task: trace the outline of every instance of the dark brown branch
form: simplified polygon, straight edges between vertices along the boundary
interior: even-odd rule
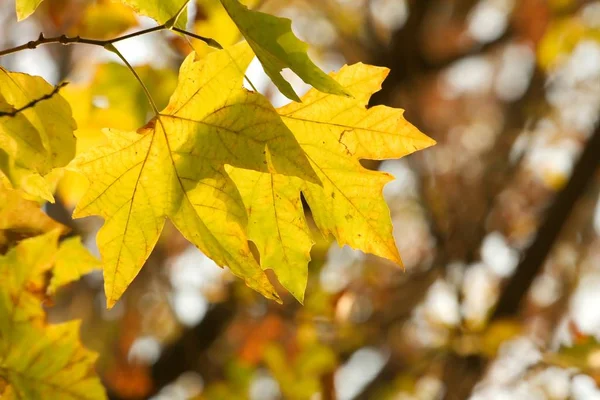
[[[25,105],[17,109],[13,110],[9,112],[5,111],[0,111],[0,117],[14,117],[25,110],[33,107],[37,104],[45,100],[50,99],[58,93],[60,89],[66,86],[69,82],[63,82],[59,84],[49,93],[31,101]]]
[[[575,167],[572,175],[567,184],[557,196],[551,207],[547,211],[545,220],[538,230],[538,234],[533,243],[527,250],[513,275],[505,286],[492,317],[496,319],[517,314],[520,304],[527,293],[534,279],[540,271],[545,261],[575,204],[581,197],[589,183],[591,182],[600,162],[600,124],[588,142]]]
[[[514,274],[505,286],[491,318],[492,321],[517,315],[520,310],[521,303],[526,296],[535,278],[541,270],[545,261],[576,203],[585,192],[586,188],[591,182],[598,168],[600,161],[600,125],[598,125],[592,137],[588,142],[575,167],[572,175],[567,184],[558,195],[546,213],[546,218],[540,227],[537,236],[521,260]],[[467,397],[484,372],[484,365],[482,357],[478,357],[480,368],[470,369],[468,379],[470,385],[463,385],[461,393]],[[456,356],[451,365],[452,369],[464,367],[469,360]]]

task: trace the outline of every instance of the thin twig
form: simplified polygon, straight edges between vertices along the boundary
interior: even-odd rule
[[[49,93],[31,101],[25,105],[19,108],[9,112],[4,111],[0,111],[0,117],[14,117],[18,114],[25,110],[33,107],[40,102],[47,100],[51,98],[58,93],[60,89],[66,86],[69,82],[63,82],[59,84]]]
[[[140,77],[135,70],[127,60],[115,46],[111,45],[105,47],[107,50],[112,52],[118,56],[132,73],[141,86],[156,116],[159,116],[159,111],[148,89]]]
[[[71,37],[63,35],[52,37],[45,37],[42,32],[37,39],[18,46],[0,51],[0,57],[10,54],[25,50],[38,48],[38,46],[55,43],[64,45],[79,44],[85,44],[105,47],[124,40],[139,36],[153,32],[160,31],[168,29],[164,23],[157,26],[110,39],[100,40],[85,38],[78,36]],[[213,39],[201,36],[173,26],[172,30],[205,42],[209,46],[221,49],[223,47]]]
[[[76,44],[74,43],[93,45],[103,47],[127,39],[152,32],[165,29],[164,25],[160,25],[155,27],[146,29],[112,39],[100,40],[85,38],[78,36],[71,37],[64,35],[46,38],[41,32],[37,40],[30,41],[22,45],[0,51],[0,57],[3,56],[25,50],[37,48],[39,46],[54,43],[65,45]]]

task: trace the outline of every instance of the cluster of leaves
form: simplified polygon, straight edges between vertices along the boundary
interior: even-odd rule
[[[150,97],[154,117],[141,128],[106,129],[100,138],[93,128],[86,147],[76,141],[72,108],[64,97],[41,78],[0,69],[0,152],[3,195],[18,211],[7,211],[9,224],[24,224],[26,240],[6,242],[7,254],[0,259],[2,305],[0,325],[0,375],[9,385],[5,392],[16,398],[36,398],[56,392],[56,398],[102,398],[104,394],[97,379],[89,376],[94,356],[76,344],[77,323],[47,326],[40,304],[44,297],[96,266],[75,238],[57,243],[63,231],[46,220],[35,201],[53,201],[56,185],[66,170],[88,177],[89,185],[77,203],[74,213],[75,218],[96,215],[105,219],[96,239],[102,258],[107,306],[112,307],[137,275],[155,246],[168,217],[185,237],[221,266],[225,266],[263,296],[279,301],[279,296],[263,270],[272,269],[283,286],[302,303],[307,280],[307,266],[313,244],[301,201],[304,195],[318,229],[325,235],[333,234],[337,241],[401,264],[382,190],[392,176],[362,168],[360,160],[398,158],[435,143],[404,119],[401,110],[382,106],[366,108],[371,95],[379,89],[387,74],[386,69],[356,63],[328,76],[309,59],[306,45],[292,33],[290,20],[250,10],[237,0],[221,0],[221,5],[247,41],[201,56],[192,52],[182,64],[176,88],[162,112]],[[121,0],[138,13],[155,19],[162,26],[185,34],[187,1]],[[259,59],[270,79],[292,103],[276,110],[265,96],[243,88],[244,72],[255,55]],[[280,73],[286,67],[315,88],[300,98]],[[41,0],[16,0],[20,20],[33,13]],[[37,343],[34,350],[18,345],[24,341]],[[257,246],[259,262],[249,246],[249,240]],[[87,118],[97,120],[102,117],[88,112]],[[86,135],[77,131],[81,143]]]
[[[105,399],[104,389],[94,372],[94,365],[97,355],[83,347],[78,340],[80,322],[76,321],[51,325],[45,323],[45,314],[42,305],[48,297],[54,294],[58,288],[75,280],[99,266],[100,262],[89,254],[78,237],[69,238],[59,243],[59,237],[69,231],[66,227],[54,221],[41,211],[37,203],[25,199],[15,190],[1,189],[0,194],[0,244],[4,249],[17,238],[26,237],[0,257],[0,368],[0,392],[4,399],[19,399],[57,398],[66,399]]]

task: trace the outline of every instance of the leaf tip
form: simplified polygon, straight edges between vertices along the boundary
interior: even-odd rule
[[[406,268],[396,247],[395,255],[389,260],[391,261],[404,272],[406,272]]]
[[[426,139],[425,140],[425,147],[431,147],[437,144],[437,141],[434,139],[426,135],[425,134]]]
[[[115,305],[117,303],[118,299],[113,298],[109,297],[108,296],[106,302],[106,306],[107,310],[108,310],[112,309]]]

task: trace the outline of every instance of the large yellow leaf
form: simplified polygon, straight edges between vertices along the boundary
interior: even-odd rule
[[[266,73],[283,94],[290,99],[296,101],[301,101],[290,84],[281,76],[281,71],[285,68],[291,69],[304,81],[320,91],[336,95],[349,96],[348,92],[334,80],[316,66],[307,55],[307,45],[296,37],[291,29],[291,20],[256,11],[250,10],[238,0],[221,0],[222,4],[254,51],[263,66]]]
[[[403,118],[403,110],[380,106],[366,109],[369,97],[379,89],[388,72],[386,69],[360,64],[343,67],[340,72],[330,76],[355,97],[345,98],[325,94],[313,89],[302,98],[302,103],[292,103],[278,110],[284,122],[292,130],[323,185],[318,185],[298,179],[235,169],[229,173],[238,186],[249,214],[249,237],[260,249],[262,269],[273,269],[280,281],[298,300],[302,301],[306,280],[306,271],[311,245],[309,230],[304,220],[300,197],[300,191],[305,196],[317,226],[326,235],[333,234],[340,245],[344,244],[402,264],[393,236],[389,211],[382,195],[383,186],[393,178],[388,174],[367,170],[360,165],[359,159],[375,159],[398,158],[436,143]]]
[[[79,323],[75,322],[58,325],[46,325],[42,304],[46,290],[46,274],[50,272],[56,273],[60,266],[55,262],[62,257],[57,245],[61,230],[56,229],[43,235],[23,240],[5,255],[0,257],[0,349],[0,379],[6,381],[8,385],[0,395],[1,399],[91,399],[105,399],[106,395],[99,379],[95,376],[93,364],[98,356],[82,347],[78,339]]]
[[[0,170],[9,180],[13,187],[20,188],[33,195],[53,202],[52,192],[43,177],[55,168],[62,167],[69,163],[75,154],[75,138],[73,134],[75,123],[71,115],[70,105],[57,93],[49,98],[38,102],[13,116],[0,116]],[[20,109],[52,93],[55,89],[40,77],[36,77],[21,73],[10,72],[0,67],[0,111],[9,112]]]
[[[181,10],[181,12],[175,25],[182,29],[186,29],[187,17],[187,9],[182,10],[182,7],[186,6],[189,0],[121,0],[121,2],[129,6],[139,14],[152,18],[162,25],[174,17],[176,17]]]
[[[108,145],[93,150],[77,158],[74,167],[88,177],[90,187],[77,206],[74,216],[100,215],[106,220],[96,240],[103,259],[107,304],[111,308],[135,277],[157,242],[167,215],[184,236],[220,265],[229,267],[233,273],[243,278],[249,286],[270,298],[277,299],[276,293],[253,257],[248,245],[245,230],[247,219],[244,205],[234,184],[224,170],[225,163],[245,169],[296,176],[318,184],[318,179],[293,135],[285,126],[266,98],[242,88],[244,72],[253,57],[252,51],[245,42],[228,49],[212,53],[198,62],[193,54],[189,55],[181,67],[178,86],[164,111],[138,132],[107,131]]]

